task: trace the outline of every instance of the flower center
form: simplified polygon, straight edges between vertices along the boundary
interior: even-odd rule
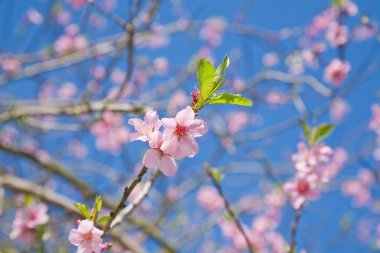
[[[182,126],[178,124],[177,125],[175,130],[175,134],[179,137],[181,137],[187,135],[187,128],[186,126]]]
[[[90,242],[92,239],[92,233],[90,232],[86,232],[88,233],[85,233],[82,235],[83,239],[83,241],[88,242]]]
[[[301,180],[303,181],[298,182],[297,187],[297,191],[302,194],[302,193],[306,193],[309,189],[309,183],[307,181]]]

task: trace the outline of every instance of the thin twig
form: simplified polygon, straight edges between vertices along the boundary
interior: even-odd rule
[[[296,210],[296,211],[293,223],[291,229],[291,241],[290,246],[289,253],[295,253],[296,242],[296,238],[297,232],[298,227],[302,212],[302,206]]]
[[[220,184],[211,173],[211,170],[209,166],[205,166],[206,171],[208,175],[211,179],[214,186],[217,189],[218,193],[222,198],[224,202],[225,207],[227,211],[227,212],[243,236],[247,245],[248,249],[250,253],[254,253],[254,251],[253,247],[251,243],[238,218],[234,211],[233,211],[231,206],[225,196],[223,192]]]
[[[5,187],[12,189],[15,191],[30,194],[39,198],[48,203],[61,207],[71,214],[80,215],[82,214],[75,208],[73,201],[65,196],[58,193],[48,188],[41,186],[29,181],[15,176],[10,174],[0,174],[0,184]],[[140,253],[145,252],[141,247],[130,240],[125,238],[119,231],[113,230],[109,235],[120,243],[120,244],[136,253]]]
[[[123,195],[119,202],[114,210],[110,212],[110,217],[105,226],[103,236],[110,230],[111,226],[112,223],[117,216],[121,210],[125,208],[125,203],[137,184],[141,182],[143,176],[144,176],[148,169],[147,167],[143,166],[136,178],[133,181],[130,186],[126,186],[124,190]]]

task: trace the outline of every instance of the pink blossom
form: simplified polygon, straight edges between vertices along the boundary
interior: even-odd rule
[[[45,224],[49,221],[49,217],[47,213],[48,208],[44,203],[34,204],[29,206],[22,210],[17,210],[15,218],[13,222],[12,229],[10,234],[10,238],[13,239],[20,237],[30,243],[33,236],[33,232],[32,230],[36,228],[40,225]]]
[[[356,41],[363,41],[368,39],[374,36],[375,33],[373,28],[369,27],[366,25],[359,25],[354,28],[353,36]]]
[[[73,83],[69,82],[64,82],[58,91],[58,96],[64,100],[69,100],[75,95],[77,91],[77,87]]]
[[[19,60],[13,58],[7,57],[3,58],[5,59],[1,59],[1,66],[5,72],[14,72],[18,71],[21,67],[21,64]]]
[[[208,131],[207,126],[204,121],[199,119],[195,119],[195,114],[193,110],[189,105],[183,111],[178,112],[175,118],[163,118],[162,123],[165,128],[165,133],[169,135],[169,138],[171,138],[171,142],[176,143],[178,148],[175,155],[176,159],[180,159],[184,157],[191,157],[195,156],[198,152],[198,144],[194,139],[203,135]]]
[[[149,141],[150,149],[145,152],[143,159],[143,163],[145,167],[152,168],[159,168],[166,176],[170,176],[174,175],[177,170],[177,165],[173,157],[173,153],[175,152],[176,146],[173,142],[164,137],[161,132],[154,132],[149,135]]]
[[[346,0],[342,8],[343,12],[349,16],[355,16],[358,12],[358,8],[356,4],[350,0]]]
[[[157,57],[159,58],[155,58],[153,62],[153,66],[157,73],[162,74],[167,72],[168,68],[168,60],[164,57]]]
[[[156,111],[150,111],[148,112],[147,112],[143,122],[140,118],[129,119],[128,123],[134,126],[134,127],[137,132],[131,133],[130,137],[130,141],[140,140],[145,142],[149,140],[149,135],[153,132],[158,131],[162,124],[158,116]]]
[[[293,207],[296,209],[300,208],[303,203],[307,200],[317,200],[319,197],[319,193],[316,188],[317,186],[317,176],[314,174],[313,174],[303,177],[297,178],[292,182],[288,182],[284,184],[283,188],[286,192],[290,194]]]
[[[370,188],[374,181],[374,177],[372,173],[369,170],[363,169],[359,171],[359,173],[357,179],[348,180],[343,183],[341,189],[344,194],[353,198],[355,206],[359,207],[367,205],[371,200],[371,192]]]
[[[70,4],[73,8],[77,10],[81,8],[86,4],[87,0],[66,0],[68,4]]]
[[[70,243],[78,247],[78,252],[85,253],[100,253],[103,246],[102,241],[102,237],[103,231],[95,227],[93,222],[89,220],[81,220],[78,225],[78,229],[73,229],[70,231],[69,238]]]
[[[305,48],[302,52],[302,57],[304,61],[309,67],[313,68],[317,68],[318,66],[318,58],[320,54],[326,50],[326,47],[324,43],[318,43],[309,48]]]
[[[207,41],[211,46],[218,46],[221,42],[223,31],[224,31],[226,27],[226,23],[224,19],[222,18],[217,17],[213,17],[206,20],[204,27],[200,30],[200,38]]]
[[[376,104],[374,104],[371,106],[372,114],[372,118],[369,124],[369,128],[374,131],[378,133],[376,134],[380,134],[380,105]]]
[[[246,84],[244,80],[238,77],[232,80],[232,87],[234,91],[239,92],[243,91],[246,87]]]
[[[231,134],[233,134],[237,132],[246,126],[249,122],[249,114],[243,111],[239,111],[230,114],[227,116],[228,124],[228,129]]]
[[[324,80],[327,82],[332,84],[337,87],[341,85],[341,83],[345,80],[347,76],[350,71],[351,67],[349,62],[340,60],[341,59],[334,58],[326,67],[324,73]]]
[[[337,46],[342,46],[346,44],[348,40],[348,37],[349,35],[347,26],[338,24],[339,23],[332,23],[329,27],[326,34],[326,38],[332,46],[336,47]]]
[[[32,23],[36,25],[38,25],[42,24],[42,23],[44,19],[44,18],[36,9],[32,8],[28,9],[28,10],[26,14],[28,19],[31,23]]]
[[[289,99],[288,95],[278,91],[272,90],[266,94],[265,99],[266,103],[270,104],[268,105],[277,106],[282,105],[287,103]]]
[[[111,112],[107,111],[103,113],[103,120],[98,121],[91,126],[91,131],[96,137],[96,145],[99,150],[109,151],[114,154],[116,154],[119,152],[123,145],[127,143],[129,139],[129,130],[124,127],[121,115]]]
[[[270,68],[271,67],[273,67],[278,64],[279,60],[278,54],[274,52],[264,54],[262,61],[263,65]]]
[[[223,199],[222,199],[214,188],[210,186],[204,186],[199,189],[197,196],[197,200],[201,207],[205,209],[208,212],[213,212],[221,209],[224,207],[224,203]]]
[[[298,75],[303,73],[305,68],[302,57],[302,55],[298,52],[290,54],[286,57],[285,62],[291,74]]]
[[[350,110],[350,108],[349,106],[344,100],[340,99],[336,99],[331,103],[330,108],[330,117],[334,123],[341,123],[346,117]]]
[[[325,165],[330,161],[330,157],[333,153],[333,151],[330,147],[325,145],[321,143],[308,147],[304,142],[300,142],[297,147],[298,147],[298,152],[292,155],[292,160],[294,164],[296,169],[300,172],[306,173],[310,172],[314,172],[313,170],[318,167]]]
[[[190,103],[189,98],[185,93],[183,90],[178,90],[172,94],[168,102],[167,107],[167,108],[171,115],[178,111],[178,107],[186,105]]]
[[[73,156],[79,159],[82,159],[86,157],[88,153],[88,151],[85,145],[79,141],[75,139],[74,139],[69,142],[68,147],[69,153]]]

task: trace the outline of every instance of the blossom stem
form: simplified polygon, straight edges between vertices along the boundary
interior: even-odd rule
[[[291,229],[291,239],[289,253],[294,253],[295,251],[296,243],[296,239],[297,231],[298,227],[302,212],[302,207],[304,206],[300,206],[296,211],[295,215]]]
[[[122,209],[125,208],[125,203],[137,184],[141,182],[143,176],[144,176],[148,169],[147,167],[143,166],[137,176],[130,185],[125,187],[123,195],[118,204],[114,210],[110,212],[110,217],[105,226],[103,236],[110,230],[112,222],[117,216]]]
[[[243,236],[247,245],[249,253],[254,253],[254,249],[252,245],[237,216],[233,210],[230,204],[225,196],[221,187],[221,185],[214,177],[211,173],[211,171],[209,167],[208,166],[204,169],[206,169],[208,175],[211,179],[214,186],[217,189],[218,193],[223,200],[224,204],[225,207],[229,216],[230,216],[240,232]]]

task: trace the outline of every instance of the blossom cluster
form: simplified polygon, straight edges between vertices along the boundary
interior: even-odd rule
[[[376,147],[374,151],[374,156],[375,160],[380,161],[380,105],[376,104],[373,104],[371,108],[372,110],[372,118],[369,124],[369,128],[375,132],[377,136],[376,139]]]
[[[146,151],[143,160],[144,167],[153,168],[158,168],[167,176],[173,176],[177,170],[177,166],[176,161],[186,157],[193,158],[198,152],[199,148],[195,138],[200,137],[206,133],[208,129],[206,124],[203,120],[195,119],[195,113],[191,107],[187,106],[184,110],[178,112],[175,118],[164,118],[160,120],[156,111],[150,111],[146,113],[144,120],[137,118],[130,119],[128,123],[134,126],[136,132],[131,134],[130,139],[132,141],[138,140],[149,143],[150,149]],[[164,132],[160,131],[161,126],[164,126]]]
[[[107,243],[103,244],[103,238],[102,240],[103,231],[95,227],[93,221],[89,220],[78,220],[78,229],[71,229],[69,236],[69,241],[74,245],[78,247],[77,252],[84,253],[99,253],[106,250],[111,246]]]
[[[35,234],[35,230],[41,225],[46,224],[49,220],[49,216],[47,213],[48,208],[44,203],[40,203],[30,205],[23,209],[18,210],[16,213],[15,218],[12,225],[12,230],[10,234],[11,239],[21,238],[26,244],[32,243]]]
[[[343,165],[347,157],[342,149],[332,157],[334,152],[332,148],[322,143],[316,144],[309,146],[303,142],[298,144],[298,152],[292,155],[292,159],[296,172],[294,179],[285,183],[283,189],[290,195],[292,204],[295,209],[299,209],[307,200],[316,200],[320,197],[321,186],[331,180],[337,173]]]

